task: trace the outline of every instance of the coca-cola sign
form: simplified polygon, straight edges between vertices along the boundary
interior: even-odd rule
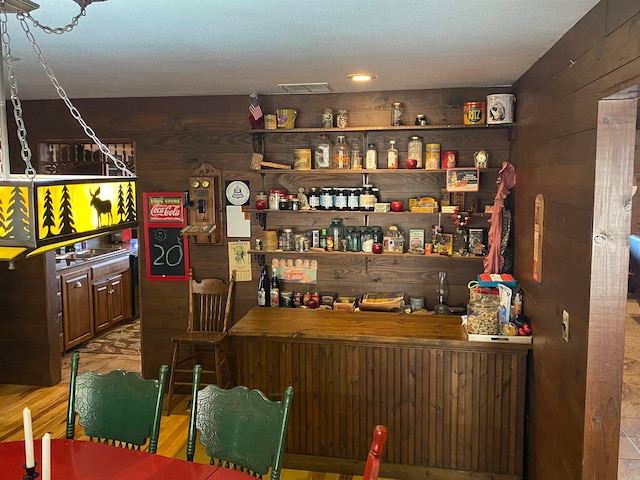
[[[150,197],[148,200],[148,219],[149,223],[183,223],[183,212],[182,197]]]

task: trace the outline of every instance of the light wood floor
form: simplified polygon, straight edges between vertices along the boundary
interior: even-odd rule
[[[69,375],[69,356],[64,356],[62,382],[54,387],[39,387],[15,385],[0,385],[0,442],[23,440],[22,409],[28,406],[32,412],[34,438],[40,438],[47,432],[51,433],[52,438],[65,438],[65,433]],[[183,395],[173,408],[171,415],[162,417],[158,454],[175,458],[186,459],[186,441],[188,425],[187,397]],[[93,370],[102,373],[117,369],[141,372],[140,358],[132,356],[81,353],[79,371]],[[284,469],[281,476],[282,480],[359,480],[363,477],[324,472],[316,472]],[[195,462],[208,463],[208,458],[199,447],[196,451]],[[75,438],[82,439],[87,438],[77,434]],[[82,428],[77,428],[75,432],[80,433]]]

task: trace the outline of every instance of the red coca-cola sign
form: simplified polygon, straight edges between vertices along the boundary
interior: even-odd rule
[[[148,199],[148,223],[184,223],[183,214],[182,197],[152,197]]]

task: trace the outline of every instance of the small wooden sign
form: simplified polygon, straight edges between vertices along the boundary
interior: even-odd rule
[[[479,169],[473,168],[453,168],[446,170],[446,189],[450,192],[477,192],[479,189]]]

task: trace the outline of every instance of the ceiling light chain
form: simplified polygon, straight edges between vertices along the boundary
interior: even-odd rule
[[[14,116],[17,127],[17,135],[21,145],[21,156],[26,165],[25,174],[27,177],[32,179],[36,176],[36,171],[32,165],[31,161],[32,153],[26,139],[27,134],[22,115],[21,103],[18,94],[18,90],[10,47],[10,38],[7,29],[7,17],[4,8],[0,12],[0,29],[3,55],[6,60],[11,93],[11,99],[14,109]],[[4,0],[1,5],[4,7]]]
[[[32,17],[29,12],[24,13],[20,11],[19,15],[24,15],[29,18],[35,27],[40,28],[44,31],[49,34],[62,34],[70,31],[77,26],[80,18],[81,17],[86,15],[86,6],[92,2],[88,1],[80,5],[81,10],[77,15],[73,17],[70,23],[63,27],[50,27],[42,24]]]

